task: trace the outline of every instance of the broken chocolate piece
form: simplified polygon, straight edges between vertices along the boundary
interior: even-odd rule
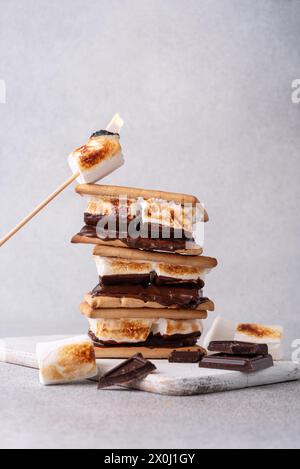
[[[168,361],[171,363],[197,363],[202,360],[203,357],[206,356],[206,352],[203,348],[198,348],[200,349],[195,351],[187,350],[189,351],[184,351],[174,350],[170,355]]]
[[[214,341],[209,343],[208,349],[209,351],[228,354],[243,355],[268,355],[268,344],[258,344],[246,342],[236,341]]]
[[[134,355],[109,371],[106,374],[99,378],[98,389],[102,389],[108,387],[128,383],[132,381],[141,380],[156,369],[155,365],[148,360],[145,359],[141,353],[139,353]]]
[[[246,373],[250,373],[271,367],[273,366],[273,358],[269,355],[264,356],[260,355],[254,357],[250,357],[245,355],[238,355],[218,354],[214,354],[216,355],[205,356],[199,364],[199,367],[204,368],[225,370],[245,372]]]

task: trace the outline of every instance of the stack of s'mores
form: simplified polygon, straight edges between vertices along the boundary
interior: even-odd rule
[[[86,243],[95,245],[93,253],[98,275],[97,285],[86,295],[80,307],[81,313],[89,320],[89,334],[95,344],[97,357],[125,358],[141,351],[146,358],[168,358],[174,349],[187,350],[198,350],[197,343],[203,331],[203,319],[207,318],[208,312],[214,310],[214,303],[203,294],[206,276],[217,264],[216,259],[203,256],[202,241],[199,245],[195,240],[195,231],[203,232],[204,223],[208,221],[208,216],[203,206],[195,196],[151,190],[89,184],[83,184],[76,187],[76,192],[87,197],[87,207],[84,214],[85,225],[78,234],[73,237],[72,243]]]

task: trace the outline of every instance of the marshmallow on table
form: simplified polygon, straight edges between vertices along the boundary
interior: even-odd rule
[[[237,325],[234,322],[226,320],[220,316],[216,318],[211,327],[205,336],[203,346],[207,349],[210,343],[214,341],[236,341],[263,344],[267,344],[268,346],[269,353],[276,362],[283,359],[283,328],[280,326],[268,326],[257,324],[242,323]]]
[[[39,367],[39,372],[40,382],[45,385],[59,384],[83,380],[97,376],[97,370],[94,347],[90,338],[85,335],[52,342],[41,343],[37,344],[36,351]]]
[[[283,328],[280,326],[267,326],[259,324],[255,324],[241,323],[236,326],[236,332],[235,330],[234,340],[268,345],[269,353],[275,361],[282,360],[283,356]]]
[[[219,315],[214,321],[211,327],[205,336],[204,340],[203,345],[207,350],[210,342],[217,341],[233,341],[235,333],[236,325],[234,322],[224,319]]]
[[[101,130],[92,134],[86,145],[84,145],[73,151],[69,156],[68,161],[72,171],[75,174],[80,174],[77,179],[79,183],[94,183],[111,173],[124,164],[124,160],[120,143],[120,137],[119,132],[124,123],[120,116],[117,114],[105,130]]]

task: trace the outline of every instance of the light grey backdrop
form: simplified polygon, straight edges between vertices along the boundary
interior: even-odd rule
[[[300,336],[299,313],[300,222],[299,209],[300,187],[300,106],[291,102],[291,81],[300,76],[300,2],[296,0],[63,0],[0,0],[0,78],[6,81],[8,102],[0,105],[1,236],[69,175],[66,158],[69,152],[84,142],[91,131],[103,126],[117,110],[127,120],[122,139],[127,165],[107,179],[106,183],[141,186],[192,193],[205,202],[211,219],[206,230],[206,254],[219,258],[219,268],[209,278],[206,292],[215,300],[217,313],[232,319],[284,324],[289,341]],[[97,278],[89,247],[69,244],[70,237],[81,227],[84,203],[70,188],[0,251],[1,297],[0,335],[84,332],[87,324],[79,315],[78,306],[84,292],[94,286]]]

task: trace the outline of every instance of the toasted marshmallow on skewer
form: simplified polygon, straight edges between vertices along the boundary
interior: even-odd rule
[[[39,367],[39,375],[41,384],[48,385],[66,383],[91,378],[97,375],[97,369],[94,348],[91,339],[87,336],[77,336],[79,337],[70,338],[58,341],[42,343],[37,344],[36,351]]]
[[[119,142],[119,131],[123,125],[123,121],[117,113],[104,131],[99,131],[92,135],[87,144],[74,151],[69,157],[69,164],[74,174],[69,178],[45,199],[39,204],[9,232],[0,240],[0,247],[3,245],[19,231],[71,184],[76,178],[81,182],[95,182],[109,174],[116,169],[121,166],[124,162],[121,149]]]
[[[269,353],[275,361],[283,360],[283,328],[280,326],[267,326],[259,324],[253,324],[241,323],[236,326],[236,332],[235,330],[234,340],[268,345]]]
[[[98,131],[92,134],[87,143],[73,151],[69,156],[68,161],[72,171],[75,174],[81,173],[77,179],[81,183],[92,183],[96,182],[114,171],[124,164],[124,160],[120,143],[120,137],[119,133],[124,123],[120,116],[117,113],[106,129]]]

